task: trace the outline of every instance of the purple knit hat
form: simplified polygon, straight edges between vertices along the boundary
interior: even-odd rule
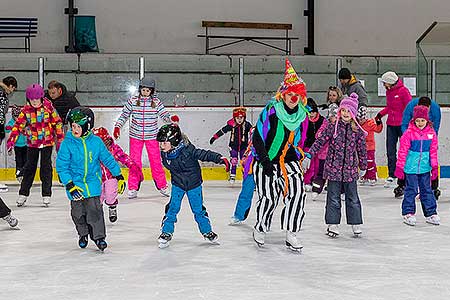
[[[340,110],[343,108],[347,109],[349,111],[352,118],[357,125],[363,132],[365,136],[367,136],[367,132],[362,128],[357,119],[358,109],[359,99],[358,101],[358,96],[356,93],[352,93],[350,96],[346,96],[341,100],[337,116],[335,127],[334,138],[335,136],[336,138],[337,134],[338,123],[341,116]]]

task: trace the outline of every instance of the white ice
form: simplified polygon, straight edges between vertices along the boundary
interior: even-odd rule
[[[281,204],[274,217],[272,231],[267,237],[265,249],[257,249],[250,235],[256,216],[253,209],[245,225],[231,227],[227,225],[241,187],[238,182],[232,187],[226,182],[211,181],[204,184],[204,198],[214,229],[219,235],[221,245],[215,246],[204,241],[197,228],[185,198],[170,248],[158,249],[156,241],[167,198],[160,196],[150,181],[144,184],[138,198],[131,201],[122,196],[118,210],[119,220],[112,225],[107,219],[107,241],[109,245],[104,253],[99,252],[91,241],[87,249],[80,249],[77,244],[78,238],[70,217],[69,203],[62,187],[56,186],[50,208],[41,207],[40,188],[33,187],[32,194],[25,207],[16,208],[17,187],[11,187],[9,192],[0,194],[20,220],[19,229],[11,229],[4,223],[0,224],[0,299],[102,299],[106,300],[121,299],[294,299],[447,299],[450,295],[450,266],[449,197],[446,187],[450,180],[441,180],[443,196],[437,203],[443,225],[437,226],[426,224],[418,202],[418,222],[416,228],[403,225],[401,218],[401,200],[394,198],[391,189],[384,189],[381,182],[375,187],[361,187],[359,191],[363,203],[364,221],[362,238],[353,238],[348,225],[342,225],[340,238],[332,239],[326,236],[323,217],[326,193],[316,201],[307,200],[306,215],[300,237],[304,247],[302,254],[294,254],[284,247],[284,236],[279,226]]]

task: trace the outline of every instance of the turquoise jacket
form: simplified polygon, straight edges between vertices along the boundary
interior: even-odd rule
[[[65,185],[72,181],[77,186],[83,189],[83,197],[88,198],[101,195],[102,187],[102,175],[100,163],[110,170],[113,176],[117,176],[121,174],[121,170],[119,166],[100,138],[91,133],[86,136],[81,138],[77,138],[73,136],[71,131],[69,131],[62,142],[56,158],[56,170],[60,178],[61,182]],[[71,195],[67,192],[69,199],[72,200]]]
[[[27,145],[27,137],[22,133],[20,133],[15,143],[15,147],[26,147]],[[11,130],[15,123],[15,121],[12,117],[7,124],[5,128],[6,133],[12,132],[11,131]]]

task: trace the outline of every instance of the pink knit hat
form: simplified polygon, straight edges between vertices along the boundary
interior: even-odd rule
[[[422,118],[428,121],[429,121],[429,108],[425,106],[421,105],[417,105],[414,107],[413,114],[413,120],[417,119],[418,118]]]

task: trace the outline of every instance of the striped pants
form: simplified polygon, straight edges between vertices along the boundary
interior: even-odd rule
[[[261,232],[266,232],[270,231],[273,214],[280,200],[283,199],[284,206],[281,215],[281,229],[296,232],[300,231],[301,225],[305,214],[304,209],[306,195],[304,189],[303,176],[299,162],[293,161],[285,164],[287,172],[288,182],[288,190],[286,196],[283,195],[285,180],[280,169],[279,165],[275,165],[276,170],[272,176],[268,176],[264,175],[262,166],[257,162],[254,166],[254,171],[255,179],[258,195],[258,200],[256,204],[256,223],[254,228]]]

